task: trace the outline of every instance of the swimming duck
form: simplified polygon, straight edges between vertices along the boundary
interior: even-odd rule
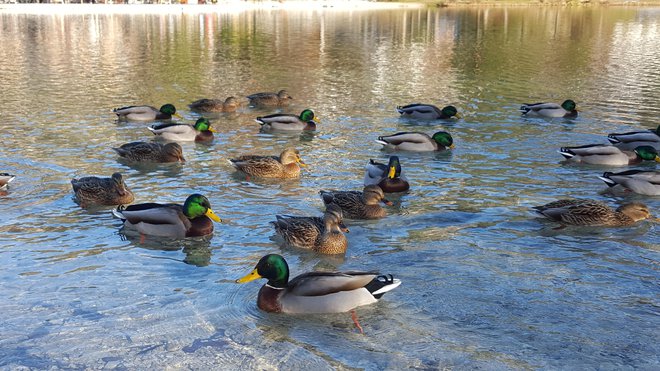
[[[280,215],[276,215],[277,220],[271,223],[274,225],[276,233],[282,237],[287,244],[301,248],[310,249],[316,252],[324,254],[344,254],[347,248],[347,240],[343,232],[349,232],[348,228],[343,224],[343,218],[342,211],[335,203],[327,207],[323,217],[311,217]]]
[[[178,143],[172,142],[164,144],[153,142],[132,142],[121,145],[119,148],[113,148],[119,155],[122,158],[132,162],[153,162],[157,163],[178,162],[185,162],[182,152],[182,148]]]
[[[651,146],[660,152],[660,124],[656,130],[635,131],[623,133],[614,133],[608,134],[608,140],[616,147],[623,150],[633,150],[640,146]]]
[[[183,205],[175,204],[143,203],[113,210],[113,214],[124,222],[124,228],[137,230],[140,234],[175,238],[196,237],[209,235],[213,233],[214,227],[212,221],[221,222],[220,218],[213,212],[209,200],[201,194],[193,194],[188,196]]]
[[[326,191],[322,190],[319,192],[324,203],[327,206],[334,204],[340,207],[344,217],[351,219],[376,219],[384,217],[388,214],[379,204],[380,201],[387,205],[392,205],[392,202],[386,199],[383,190],[376,184],[364,186],[363,191]]]
[[[204,118],[199,118],[194,125],[174,123],[165,123],[155,124],[147,128],[158,138],[171,141],[198,141],[196,142],[210,141],[214,139],[214,132],[208,119]]]
[[[454,148],[452,135],[444,131],[435,132],[432,137],[425,133],[421,132],[402,132],[386,136],[379,136],[376,142],[383,145],[385,149],[391,150],[410,151],[422,152],[425,151],[440,151]]]
[[[71,182],[76,199],[83,208],[91,205],[120,205],[129,204],[134,201],[134,195],[124,182],[122,175],[119,173],[115,173],[109,178],[104,178],[93,176],[83,177],[79,179],[72,179]]]
[[[256,121],[261,125],[261,129],[266,130],[294,131],[307,130],[316,130],[316,124],[319,123],[319,119],[315,115],[313,111],[309,109],[304,109],[299,116],[292,114],[274,114],[266,116],[261,116],[256,118]]]
[[[548,218],[559,222],[564,226],[568,225],[591,226],[609,226],[614,227],[631,225],[637,222],[651,217],[648,207],[644,204],[635,202],[625,204],[614,210],[605,204],[597,201],[578,199],[563,199],[543,205],[534,207],[536,212]]]
[[[657,151],[653,147],[647,146],[642,146],[638,147],[633,151],[623,151],[614,146],[601,144],[593,144],[584,146],[568,147],[562,147],[558,152],[570,162],[583,163],[587,164],[613,166],[625,166],[639,163],[645,160],[654,160],[660,162],[660,158]]]
[[[0,173],[0,190],[2,190],[6,189],[9,183],[15,179],[15,176],[8,173]]]
[[[575,118],[579,115],[576,109],[576,103],[572,100],[566,100],[560,105],[553,103],[542,103],[524,104],[519,108],[523,115],[530,116],[536,116],[552,118],[562,117],[565,118]]]
[[[282,256],[275,254],[270,254],[261,258],[252,272],[235,281],[239,283],[249,282],[263,277],[269,281],[260,289],[257,299],[257,306],[263,311],[280,313],[338,313],[347,312],[359,306],[371,304],[377,302],[383,294],[399,286],[401,281],[390,275],[381,275],[377,272],[310,272],[302,274],[289,281],[289,266]]]
[[[235,112],[240,105],[240,104],[236,97],[230,96],[223,101],[219,99],[200,99],[193,102],[189,105],[190,109],[199,112]]]
[[[171,104],[165,104],[159,110],[154,107],[145,105],[141,106],[130,106],[113,109],[113,112],[117,115],[119,120],[142,121],[167,120],[175,116],[179,118],[183,118],[178,114],[177,115],[175,106]]]
[[[403,174],[398,156],[390,156],[388,164],[379,163],[372,159],[368,163],[365,168],[364,185],[376,184],[386,193],[400,192],[407,191],[410,186],[408,180]]]
[[[248,176],[253,176],[265,178],[294,178],[299,176],[300,172],[300,166],[307,166],[300,158],[299,151],[294,148],[287,148],[278,156],[270,156],[248,155],[241,156],[237,158],[228,160],[238,170],[244,173]]]
[[[428,120],[441,119],[448,119],[452,117],[461,118],[461,117],[457,110],[454,106],[446,106],[441,110],[436,106],[429,104],[416,103],[404,106],[397,106],[396,110],[403,117]]]
[[[266,92],[257,93],[247,96],[249,100],[249,104],[252,106],[259,106],[263,107],[272,106],[288,106],[290,102],[293,98],[288,94],[286,90],[280,90],[278,93]]]
[[[610,187],[624,188],[638,194],[653,196],[660,196],[660,171],[632,170],[620,172],[617,173],[607,172],[597,178],[602,180]]]

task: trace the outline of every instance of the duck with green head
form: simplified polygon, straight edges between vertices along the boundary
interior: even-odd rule
[[[319,119],[315,115],[313,111],[309,109],[304,109],[300,115],[288,114],[274,114],[266,116],[261,116],[256,118],[256,122],[260,124],[262,130],[289,131],[311,130],[316,130],[316,126],[319,122]]]
[[[403,192],[408,190],[410,186],[406,177],[402,174],[402,170],[399,158],[398,156],[390,156],[388,164],[383,164],[371,159],[365,168],[364,183],[365,186],[374,184],[379,186],[385,193]]]
[[[138,106],[130,106],[113,109],[113,112],[117,115],[119,120],[140,121],[169,120],[174,116],[178,118],[182,118],[178,113],[177,115],[175,106],[171,104],[165,104],[159,109],[154,108],[156,107],[146,105]]]
[[[643,146],[650,146],[654,148],[658,151],[660,151],[660,125],[654,130],[633,131],[624,133],[614,133],[608,134],[608,140],[616,147],[623,150],[633,150],[638,147]]]
[[[453,117],[462,118],[455,107],[450,105],[440,109],[436,105],[416,103],[404,106],[397,106],[396,110],[402,117],[426,120],[445,119],[449,119]]]
[[[519,109],[523,115],[530,116],[553,118],[575,118],[579,115],[576,109],[576,103],[572,100],[569,99],[564,101],[561,105],[554,103],[543,103],[523,104]]]
[[[189,141],[204,142],[213,140],[215,130],[211,129],[211,124],[208,119],[202,117],[197,120],[194,125],[174,123],[167,123],[155,124],[147,128],[157,137],[157,138],[170,141]]]
[[[134,195],[124,182],[123,176],[119,173],[114,173],[110,178],[106,178],[91,176],[71,180],[75,200],[79,203],[81,207],[86,207],[96,205],[122,205],[129,204],[134,201]]]
[[[439,131],[430,136],[428,134],[421,132],[401,132],[391,135],[383,136],[379,136],[376,142],[384,146],[382,147],[387,150],[406,151],[421,152],[430,151],[441,151],[454,148],[453,139],[449,133],[444,131]]]
[[[605,204],[601,202],[591,200],[575,199],[563,199],[539,206],[533,208],[536,212],[551,220],[559,222],[564,226],[570,225],[579,226],[608,226],[612,227],[629,226],[639,221],[651,218],[650,212],[647,206],[641,203],[635,202],[625,204],[614,210]]]
[[[615,166],[626,166],[640,163],[645,160],[650,161],[655,161],[660,162],[660,158],[657,151],[652,146],[642,146],[638,147],[633,151],[623,151],[614,146],[601,144],[593,144],[584,146],[568,147],[562,147],[558,152],[565,157],[567,162],[590,164],[594,165]]]
[[[208,113],[231,112],[235,112],[240,105],[239,101],[235,97],[231,96],[224,100],[216,99],[200,99],[193,102],[189,105],[190,109],[197,112]]]

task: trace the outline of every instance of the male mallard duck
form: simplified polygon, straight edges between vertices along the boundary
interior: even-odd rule
[[[653,196],[660,196],[660,171],[631,170],[620,172],[617,173],[607,172],[597,178],[602,180],[610,187],[620,187],[638,194]]]
[[[145,105],[141,106],[130,106],[113,109],[113,112],[117,115],[120,120],[141,121],[168,120],[175,116],[179,118],[183,118],[178,114],[177,115],[175,106],[171,104],[165,104],[159,110],[154,107]]]
[[[653,147],[647,146],[642,146],[638,147],[633,151],[623,151],[614,146],[601,144],[593,144],[584,146],[568,147],[562,147],[558,152],[570,162],[598,165],[617,166],[625,166],[639,163],[645,160],[654,160],[660,162],[660,158],[657,152]]]
[[[310,272],[302,274],[289,281],[289,266],[282,256],[273,254],[262,257],[252,272],[235,281],[239,283],[249,282],[260,278],[265,278],[269,281],[260,289],[257,299],[257,306],[265,312],[289,313],[338,313],[347,312],[359,306],[375,303],[381,298],[383,294],[399,286],[401,281],[389,275],[381,275],[377,272]]]
[[[341,232],[349,232],[348,228],[343,224],[343,217],[342,212],[338,205],[328,205],[323,217],[308,217],[298,216],[276,215],[277,220],[271,223],[274,225],[276,233],[282,237],[287,244],[301,248],[310,249],[316,252],[324,254],[344,254],[347,248],[347,241],[346,236]]]
[[[237,158],[228,160],[238,170],[244,173],[248,176],[253,176],[265,178],[291,178],[298,177],[300,172],[300,166],[306,166],[304,162],[300,159],[299,151],[294,148],[287,148],[278,156],[269,156],[247,155],[241,156]]]
[[[388,165],[374,161],[376,160],[371,159],[365,168],[364,185],[376,184],[386,193],[401,192],[406,191],[410,188],[407,178],[402,175],[402,171],[398,156],[390,156]]]
[[[194,125],[187,124],[171,123],[154,124],[148,128],[153,134],[162,139],[172,141],[195,141],[199,142],[206,141],[210,141],[214,139],[214,132],[208,119],[204,118],[199,118]]]
[[[319,123],[319,119],[315,115],[313,111],[309,109],[304,109],[299,116],[292,114],[274,114],[266,116],[261,116],[256,118],[256,122],[260,124],[262,129],[267,130],[295,131],[306,130],[316,130],[316,124]]]
[[[223,101],[219,99],[200,99],[193,102],[189,105],[190,109],[199,112],[232,112],[236,111],[240,104],[236,97],[230,96]]]
[[[274,106],[288,106],[290,102],[293,98],[284,90],[281,90],[277,93],[267,92],[257,93],[247,96],[249,100],[249,104],[252,106],[259,106],[263,107]]]
[[[386,136],[379,136],[376,142],[382,144],[384,148],[389,150],[412,151],[420,152],[425,151],[440,151],[454,148],[452,135],[444,131],[434,133],[432,137],[425,133],[421,132],[402,132]]]
[[[0,173],[0,190],[2,190],[6,189],[9,183],[15,179],[15,176],[8,173]]]
[[[623,150],[633,150],[640,146],[651,146],[660,152],[660,124],[656,130],[651,130],[637,131],[622,133],[614,133],[608,134],[608,140],[616,147]]]
[[[164,144],[153,142],[132,142],[121,145],[119,148],[112,148],[118,153],[120,157],[133,162],[153,162],[157,163],[178,162],[185,162],[182,152],[182,148],[178,143],[172,142]]]
[[[392,205],[392,202],[386,199],[382,189],[377,185],[368,185],[363,188],[363,191],[326,191],[322,190],[319,192],[324,203],[327,206],[334,204],[340,207],[344,217],[351,219],[376,219],[384,217],[388,214],[379,204],[380,201],[387,205]]]
[[[643,204],[635,202],[625,204],[614,210],[605,204],[597,201],[577,199],[563,199],[540,206],[533,207],[536,212],[548,218],[559,222],[563,225],[596,226],[628,226],[640,221],[651,217],[648,207]]]
[[[579,115],[576,109],[576,103],[572,100],[566,100],[560,105],[553,103],[542,103],[524,104],[519,108],[523,115],[530,116],[536,116],[552,118],[562,117],[565,118],[575,118]]]
[[[113,214],[124,222],[124,228],[133,229],[144,235],[148,235],[177,238],[206,236],[213,233],[214,227],[212,221],[221,222],[220,218],[213,212],[209,200],[201,194],[191,194],[185,201],[183,205],[175,204],[143,203],[113,210]]]
[[[446,106],[441,110],[436,106],[429,104],[416,103],[404,106],[397,106],[396,110],[403,117],[428,120],[441,119],[448,119],[452,117],[461,118],[461,117],[457,110],[454,106]]]
[[[79,179],[73,179],[71,182],[76,199],[82,207],[93,205],[120,205],[129,204],[134,201],[134,195],[126,185],[120,173],[115,173],[109,178],[102,178],[93,176],[83,177]]]

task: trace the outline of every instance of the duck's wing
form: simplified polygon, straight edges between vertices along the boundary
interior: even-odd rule
[[[124,116],[130,114],[135,114],[139,115],[142,114],[146,114],[155,112],[159,112],[159,110],[153,106],[143,105],[138,106],[129,106],[118,108],[113,109],[113,112],[120,116]]]
[[[378,140],[382,141],[388,144],[397,145],[404,143],[428,143],[433,140],[426,134],[418,132],[402,132],[391,135],[385,136],[379,136]]]
[[[300,275],[291,280],[288,285],[289,290],[292,294],[302,296],[319,296],[326,295],[342,291],[349,291],[365,287],[371,281],[378,276],[378,272],[309,272]]]
[[[579,156],[583,157],[588,156],[598,156],[619,155],[623,152],[616,147],[611,145],[597,144],[591,144],[589,145],[578,146],[570,147],[564,147],[560,148],[559,152],[566,158],[571,158],[575,156]]]
[[[164,133],[179,134],[188,134],[196,131],[192,126],[187,124],[169,123],[159,123],[147,127],[149,130],[156,135],[159,135]]]
[[[377,184],[383,179],[387,176],[388,168],[387,164],[379,163],[372,159],[371,158],[365,167],[364,184],[365,185]]]

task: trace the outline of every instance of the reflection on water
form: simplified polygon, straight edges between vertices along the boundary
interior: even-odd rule
[[[226,369],[301,368],[328,369],[479,368],[652,368],[658,361],[657,336],[658,224],[644,223],[630,229],[552,230],[532,216],[528,208],[568,195],[603,200],[613,205],[629,199],[642,200],[657,211],[659,199],[602,193],[601,168],[560,165],[559,146],[606,142],[606,133],[656,127],[660,109],[660,42],[658,8],[536,8],[431,9],[363,11],[302,11],[258,10],[225,14],[175,15],[25,15],[0,13],[0,74],[3,78],[0,170],[18,177],[0,196],[1,277],[6,299],[2,303],[1,366],[41,368],[147,368],[153,365],[205,369],[221,364]],[[412,189],[393,197],[387,218],[377,221],[347,221],[349,248],[345,257],[326,257],[277,245],[270,223],[276,214],[319,215],[322,211],[319,189],[361,189],[364,167],[371,158],[386,163],[388,156],[375,141],[377,136],[402,131],[434,132],[447,129],[455,139],[456,149],[445,153],[399,154]],[[233,281],[252,269],[262,255],[274,252],[285,254],[294,275],[314,269],[335,270],[376,269],[395,274],[404,284],[375,305],[357,310],[366,335],[357,335],[349,315],[286,316],[263,313],[255,307],[259,283],[237,286]],[[144,123],[118,123],[111,108],[131,104],[174,104],[189,124],[200,116],[186,107],[198,98],[223,98],[286,88],[294,98],[291,108],[273,110],[242,107],[235,113],[212,115],[212,125],[218,132],[212,144],[181,143],[187,163],[138,166],[120,162],[111,147],[152,137]],[[182,202],[192,191],[205,194],[222,220],[211,239],[175,241],[124,236],[108,208],[82,210],[73,202],[69,179],[86,175],[107,175],[119,171],[140,202]],[[307,165],[299,180],[247,180],[235,172],[226,159],[245,153],[277,155],[286,146],[297,147]],[[254,117],[275,112],[297,113],[311,107],[321,120],[316,133],[261,133]],[[522,102],[569,99],[577,100],[580,116],[575,120],[521,118],[517,109]],[[399,119],[394,107],[415,102],[457,106],[464,119],[433,122]]]

